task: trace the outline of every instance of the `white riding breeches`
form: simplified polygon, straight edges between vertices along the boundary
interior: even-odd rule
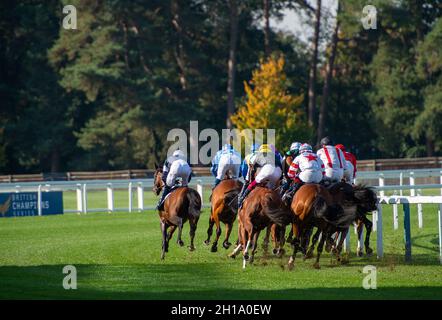
[[[343,179],[344,171],[342,168],[336,168],[338,169],[332,168],[326,168],[325,170],[325,174],[324,179],[329,180],[332,182],[339,182]]]
[[[233,154],[226,154],[221,156],[218,165],[217,174],[216,179],[217,179],[221,180],[225,178],[226,173],[230,170],[231,172],[232,178],[238,178],[241,164],[241,160],[237,155]]]
[[[264,183],[266,187],[270,188],[271,189],[275,188],[279,179],[281,178],[282,172],[281,168],[277,167],[274,166],[270,164],[265,164],[261,169],[257,175],[255,179],[257,183]]]
[[[347,161],[346,165],[346,169],[344,172],[344,178],[348,183],[353,184],[354,182],[354,168],[353,164],[349,161]]]
[[[323,178],[322,172],[317,170],[313,171],[307,170],[302,172],[299,175],[299,179],[305,183],[320,183]]]

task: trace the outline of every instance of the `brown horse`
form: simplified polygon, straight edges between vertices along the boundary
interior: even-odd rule
[[[245,200],[243,205],[238,214],[238,234],[239,242],[236,248],[230,255],[233,259],[243,248],[243,268],[245,268],[247,261],[253,262],[257,246],[257,242],[260,232],[273,223],[279,226],[284,227],[292,222],[292,216],[289,210],[283,203],[280,196],[276,191],[262,187],[256,187]],[[249,248],[252,248],[251,257],[249,254]]]
[[[356,217],[356,206],[352,187],[345,183],[338,183],[328,188],[318,184],[305,184],[296,192],[291,204],[291,210],[294,216],[294,221],[292,227],[294,238],[292,243],[293,247],[293,253],[289,260],[289,268],[293,268],[297,251],[301,249],[304,253],[308,245],[311,233],[314,226],[319,226],[325,232],[325,228],[321,225],[331,225],[341,228],[347,228]],[[317,256],[314,268],[320,268],[319,263],[319,259],[323,249],[324,243],[329,233],[324,232],[324,236],[320,240],[317,251]]]
[[[181,238],[183,224],[187,221],[189,221],[190,227],[190,246],[188,247],[190,251],[195,250],[194,242],[194,238],[201,210],[201,198],[198,192],[188,187],[180,187],[170,192],[164,203],[164,210],[159,211],[159,215],[161,224],[162,238],[162,250],[161,259],[165,259],[165,254],[168,250],[169,242],[175,230],[178,228],[178,234],[177,243],[181,246],[185,245]],[[156,195],[159,195],[164,186],[164,183],[161,178],[162,174],[161,168],[157,168],[154,177],[154,185],[153,190]],[[170,226],[169,234],[166,232]]]
[[[210,245],[210,240],[213,230],[213,226],[216,225],[216,238],[211,247],[211,252],[216,252],[219,239],[222,231],[221,229],[220,222],[224,223],[226,227],[226,235],[222,246],[227,250],[231,245],[229,239],[233,224],[236,218],[238,207],[238,202],[236,200],[242,188],[243,183],[235,179],[227,179],[220,182],[214,189],[211,196],[211,214],[209,220],[209,226],[207,231],[208,237],[204,242],[206,245]]]

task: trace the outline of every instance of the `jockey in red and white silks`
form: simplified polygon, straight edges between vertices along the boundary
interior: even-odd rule
[[[321,144],[322,148],[317,151],[317,154],[321,159],[325,166],[325,174],[324,179],[333,182],[340,182],[343,178],[346,167],[346,163],[344,154],[341,150],[332,145],[331,138],[326,137],[321,140]]]
[[[340,144],[339,144],[335,146],[343,152],[346,162],[346,168],[344,171],[344,178],[348,183],[353,184],[354,184],[354,179],[356,178],[357,166],[357,161],[355,156],[351,153],[346,151],[344,145]]]
[[[292,163],[288,171],[287,176],[292,180],[296,180],[297,177],[304,183],[317,183],[321,182],[325,173],[324,165],[322,161],[319,156],[313,153],[311,145],[306,144],[302,144],[299,150],[300,154],[297,156]]]

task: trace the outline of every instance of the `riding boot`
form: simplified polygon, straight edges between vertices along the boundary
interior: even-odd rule
[[[247,188],[244,193],[243,193],[239,199],[238,204],[238,208],[241,209],[242,207],[243,202],[244,200],[251,191],[251,189]]]
[[[239,194],[238,195],[238,207],[239,209],[242,201],[241,199],[242,199],[245,192],[249,184],[247,181],[243,184],[243,185],[241,190]]]
[[[289,181],[285,181],[281,186],[281,188],[280,195],[283,196],[286,192],[286,191],[290,189],[291,183],[290,179]]]
[[[170,192],[172,188],[166,185],[164,188],[162,195],[159,201],[157,206],[157,210],[163,210],[164,208],[164,201],[168,193],[170,193]]]
[[[300,180],[298,178],[298,180],[294,182],[294,183],[284,195],[283,194],[282,200],[287,203],[285,204],[290,204],[294,196],[294,195],[297,191],[304,183]]]
[[[213,186],[212,190],[216,188],[215,187],[221,182],[221,180],[217,178],[215,181],[214,188]]]

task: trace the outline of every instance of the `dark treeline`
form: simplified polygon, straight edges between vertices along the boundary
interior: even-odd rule
[[[442,151],[442,47],[442,0],[370,1],[377,9],[377,29],[365,30],[360,20],[366,0],[341,0],[337,10],[328,10],[320,0],[136,0],[16,1],[4,0],[0,5],[0,173],[17,173],[48,171],[101,170],[153,167],[154,163],[162,161],[168,147],[167,132],[173,128],[188,129],[190,120],[199,120],[199,129],[208,128],[221,129],[231,126],[230,116],[244,100],[244,81],[249,81],[262,58],[272,55],[283,55],[290,94],[304,97],[305,122],[314,133],[310,142],[314,143],[323,135],[328,134],[351,150],[361,159],[389,157],[411,157],[441,155]],[[295,10],[305,17],[305,27],[313,32],[307,43],[292,34],[274,30],[270,19],[279,19],[285,9]],[[69,3],[77,7],[77,30],[66,30],[62,27],[63,7]]]

